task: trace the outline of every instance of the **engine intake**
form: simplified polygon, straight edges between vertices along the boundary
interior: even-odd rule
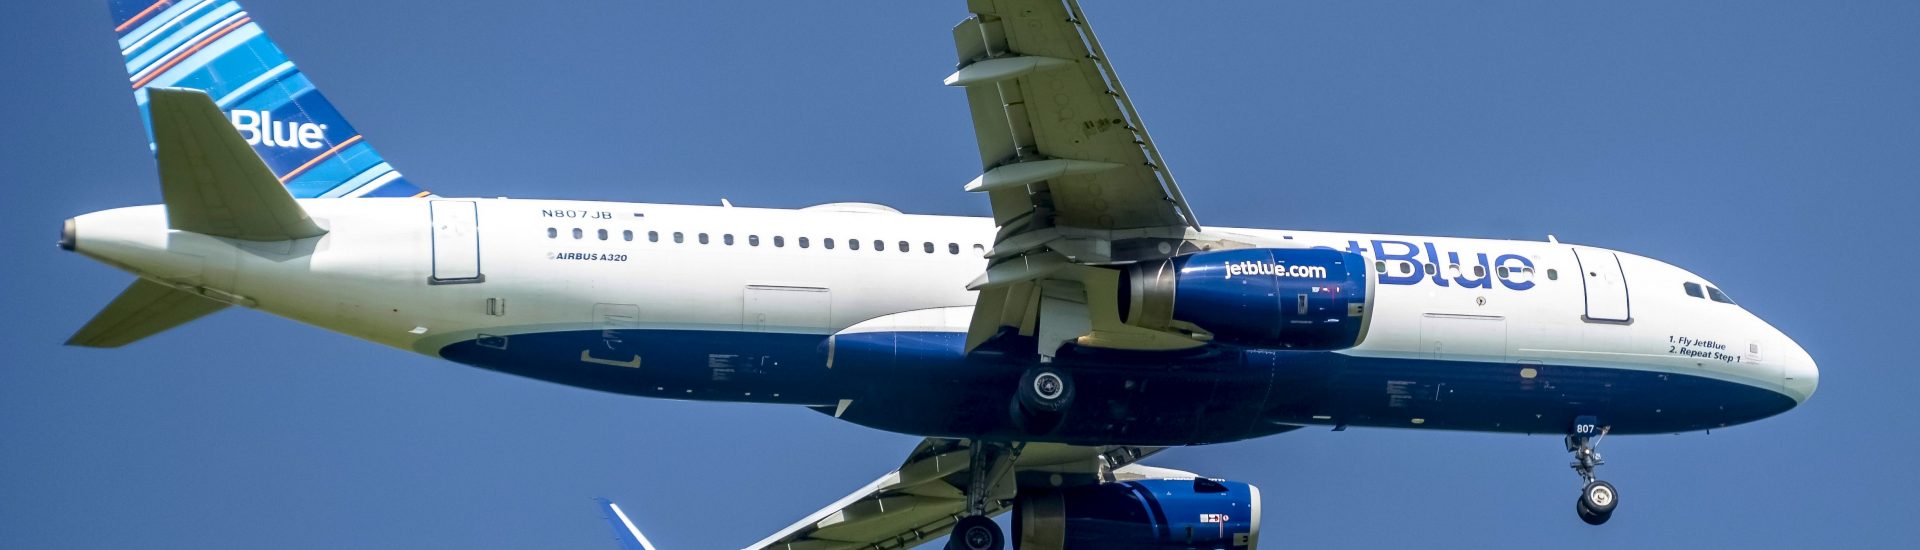
[[[1238,249],[1192,254],[1159,261],[1136,264],[1123,271],[1119,301],[1121,318],[1131,325],[1160,330],[1186,331],[1225,344],[1255,347],[1327,351],[1351,348],[1363,342],[1369,324],[1375,280],[1362,256],[1332,249]]]

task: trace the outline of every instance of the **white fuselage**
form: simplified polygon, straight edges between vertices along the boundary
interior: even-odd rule
[[[475,218],[433,220],[428,199],[320,199],[299,201],[328,234],[294,242],[250,243],[167,230],[163,206],[145,206],[99,212],[77,218],[78,251],[154,280],[386,345],[439,357],[442,347],[481,336],[609,328],[832,334],[870,319],[913,310],[973,307],[975,295],[965,286],[983,270],[995,229],[991,219],[900,214],[880,207],[834,205],[799,210],[511,199],[470,199]],[[1354,357],[1516,364],[1569,365],[1688,375],[1766,389],[1802,402],[1815,390],[1818,373],[1808,355],[1786,336],[1733,303],[1688,295],[1687,284],[1712,285],[1681,268],[1640,256],[1562,243],[1219,228],[1206,231],[1257,241],[1353,250],[1382,271],[1364,343],[1339,353]],[[763,299],[754,289],[808,289],[801,299]],[[483,275],[464,284],[435,284],[465,269]],[[964,331],[965,315],[949,315],[946,329]],[[1618,271],[1592,265],[1601,257],[1618,259]]]

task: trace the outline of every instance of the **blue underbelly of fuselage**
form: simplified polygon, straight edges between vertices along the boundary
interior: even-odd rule
[[[1709,429],[1758,420],[1791,409],[1796,403],[1785,394],[1762,387],[1692,375],[1611,368],[1352,356],[1339,353],[1260,350],[1215,346],[1177,352],[1149,353],[1067,349],[1054,362],[1073,377],[1075,401],[1056,426],[1040,434],[1022,427],[1011,407],[1014,389],[1033,358],[990,353],[963,354],[964,334],[940,332],[842,334],[831,347],[825,335],[697,330],[620,329],[529,333],[462,341],[440,349],[443,358],[468,365],[561,384],[622,394],[677,399],[802,405],[865,426],[918,436],[1039,441],[1093,445],[1187,445],[1229,442],[1278,433],[1312,424],[1557,434],[1566,432],[1577,415],[1597,415],[1617,433],[1667,433]]]

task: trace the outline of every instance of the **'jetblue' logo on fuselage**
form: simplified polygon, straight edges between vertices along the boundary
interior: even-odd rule
[[[1244,276],[1263,275],[1281,278],[1315,278],[1324,279],[1328,277],[1328,270],[1325,266],[1296,265],[1290,266],[1275,262],[1242,261],[1225,263],[1226,279],[1232,279],[1237,276]]]
[[[1388,240],[1372,240],[1370,250],[1356,241],[1349,241],[1347,251],[1355,254],[1368,255],[1376,262],[1386,262],[1384,271],[1378,271],[1378,281],[1383,284],[1412,285],[1427,282],[1442,287],[1477,288],[1492,288],[1495,280],[1506,288],[1518,291],[1525,291],[1536,286],[1531,277],[1535,266],[1531,260],[1519,254],[1497,254],[1490,261],[1488,253],[1477,253],[1463,259],[1460,252],[1447,252],[1443,255],[1433,242],[1416,243]],[[1413,266],[1410,272],[1403,272],[1396,267],[1401,260]],[[1427,264],[1435,267],[1430,274],[1425,271]],[[1508,276],[1497,276],[1503,272]]]
[[[320,149],[327,146],[325,132],[328,125],[302,122],[272,120],[272,112],[243,110],[232,110],[230,114],[231,122],[249,144],[280,148]]]

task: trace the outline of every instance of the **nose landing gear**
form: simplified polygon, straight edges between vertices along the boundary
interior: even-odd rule
[[[1570,465],[1585,483],[1576,502],[1576,511],[1581,520],[1591,525],[1601,525],[1609,520],[1618,503],[1617,490],[1610,484],[1597,478],[1593,471],[1605,462],[1596,449],[1600,441],[1608,431],[1609,427],[1599,425],[1598,420],[1590,415],[1576,418],[1572,432],[1565,439],[1566,449],[1574,455],[1574,462]]]

